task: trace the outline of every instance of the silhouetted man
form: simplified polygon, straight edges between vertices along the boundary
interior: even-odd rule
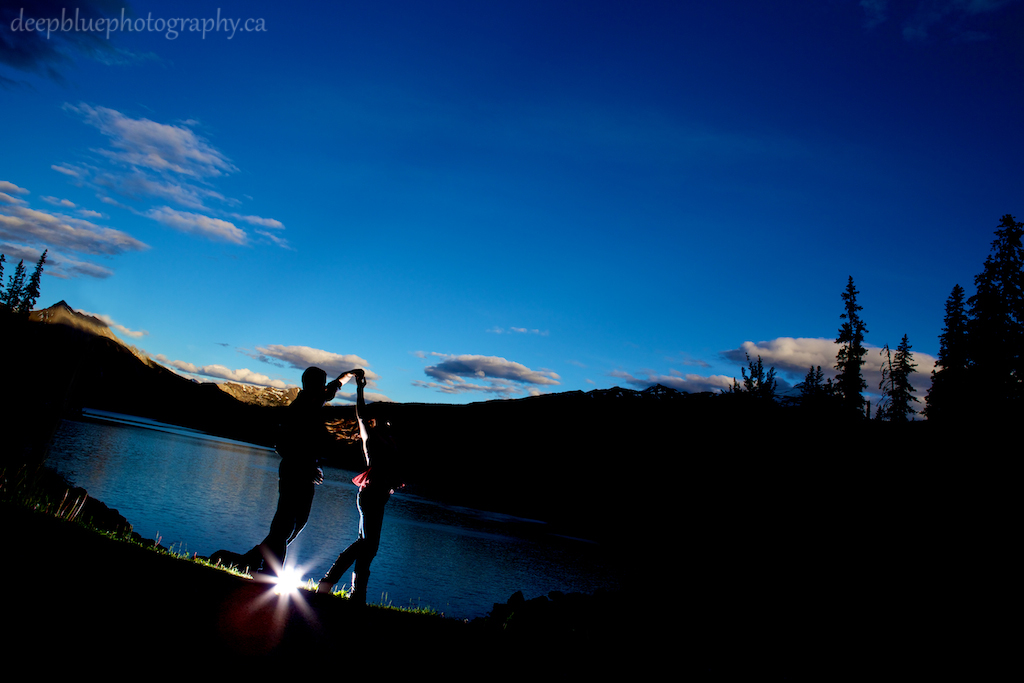
[[[253,572],[277,574],[284,565],[287,547],[300,533],[308,519],[316,485],[323,482],[323,473],[319,466],[320,460],[330,447],[334,439],[327,430],[322,409],[325,403],[333,399],[338,389],[354,376],[354,371],[346,372],[325,386],[327,374],[320,368],[310,367],[302,375],[302,389],[294,400],[285,410],[285,416],[280,426],[276,449],[281,458],[279,469],[279,494],[278,505],[267,537],[258,545],[243,555],[237,565],[249,567]],[[214,556],[229,559],[231,555],[222,551]]]

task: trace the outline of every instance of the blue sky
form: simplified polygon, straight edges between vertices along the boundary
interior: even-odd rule
[[[687,391],[720,390],[758,353],[791,385],[813,364],[832,368],[846,278],[853,275],[873,349],[908,335],[922,374],[914,379],[922,399],[938,344],[945,300],[956,283],[971,293],[1000,217],[1024,214],[1022,87],[1024,75],[1024,2],[975,0],[715,2],[339,2],[314,9],[267,2],[83,2],[65,5],[66,28],[77,9],[80,29],[29,32],[25,20],[60,16],[61,4],[2,1],[0,29],[0,248],[10,264],[50,251],[39,306],[60,301],[109,321],[122,339],[190,377],[290,387],[310,363],[334,372],[361,365],[371,372],[371,397],[406,402],[460,403],[549,392],[663,384]],[[869,388],[877,386],[877,351],[869,359]],[[109,34],[95,21],[109,17],[118,23]]]

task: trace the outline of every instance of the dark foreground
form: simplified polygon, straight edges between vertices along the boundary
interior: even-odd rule
[[[7,594],[3,611],[5,634],[0,649],[8,666],[21,660],[41,673],[131,670],[149,670],[222,676],[279,667],[314,673],[329,667],[341,674],[362,670],[418,676],[434,672],[490,674],[611,670],[628,663],[631,670],[647,670],[654,660],[632,661],[647,647],[639,638],[646,626],[632,620],[621,600],[607,596],[585,624],[569,624],[557,602],[547,600],[497,606],[494,618],[469,622],[372,606],[358,608],[339,597],[300,591],[300,598],[283,602],[266,584],[105,535],[86,527],[16,505],[0,504],[0,526],[4,534],[1,577]],[[577,619],[597,603],[585,606],[570,595],[562,599]],[[628,641],[637,648],[623,649]]]
[[[902,586],[877,595],[852,584],[823,590],[814,605],[784,594],[760,601],[755,595],[772,595],[771,585],[722,593],[711,590],[700,600],[680,582],[677,595],[648,592],[642,604],[621,595],[537,600],[497,605],[490,618],[468,622],[374,607],[355,608],[339,597],[302,592],[301,599],[282,603],[264,584],[107,536],[75,523],[6,503],[0,505],[0,525],[4,534],[1,577],[8,594],[3,612],[6,632],[0,649],[9,667],[24,661],[37,673],[148,671],[223,677],[286,670],[300,676],[323,672],[379,672],[410,676],[467,674],[511,680],[524,676],[560,677],[593,674],[669,675],[676,680],[919,680],[938,671],[984,678],[1009,645],[1010,632],[990,619],[1010,610],[1011,599],[985,586],[936,585],[926,576],[892,578]],[[860,605],[835,599],[841,593],[857,594]],[[880,586],[871,575],[863,575],[864,586]]]

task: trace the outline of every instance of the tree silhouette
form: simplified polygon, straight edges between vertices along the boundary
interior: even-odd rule
[[[866,353],[864,346],[864,335],[868,332],[858,312],[862,310],[856,299],[858,293],[855,287],[852,275],[842,296],[844,311],[840,317],[844,321],[839,329],[836,341],[840,344],[835,368],[838,372],[836,379],[836,389],[844,409],[851,413],[861,414],[866,403],[861,392],[867,387],[861,371]]]
[[[48,252],[48,250],[44,250],[39,259],[35,269],[23,291],[21,300],[17,308],[18,312],[27,315],[33,308],[40,294],[40,284],[43,268]]]
[[[748,394],[759,399],[770,400],[774,399],[777,386],[774,367],[766,371],[759,354],[756,362],[751,360],[748,353],[746,356],[750,372],[748,376],[746,369],[741,368],[741,373],[744,379],[743,386],[743,391]]]
[[[969,394],[968,377],[968,318],[965,310],[964,289],[958,283],[953,289],[945,304],[944,326],[940,336],[938,356],[931,374],[931,385],[926,396],[926,405],[922,412],[929,420],[950,422],[960,416]]]
[[[878,406],[876,416],[877,418],[894,422],[907,422],[916,411],[910,404],[919,400],[912,393],[916,390],[910,383],[910,376],[916,367],[907,335],[905,333],[898,347],[894,357],[891,353],[889,347],[885,346],[881,353],[887,358],[882,366],[882,379],[878,387],[882,392],[882,398]]]
[[[824,375],[820,365],[816,367],[811,365],[804,379],[797,387],[800,391],[800,396],[803,401],[812,401],[823,397],[826,391]]]
[[[986,259],[982,272],[975,277],[976,293],[968,299],[969,317],[967,328],[967,356],[972,396],[976,406],[988,411],[1004,406],[1007,401],[1016,402],[1022,398],[1022,383],[1024,379],[1024,366],[1021,353],[1024,342],[1024,248],[1022,244],[1024,225],[1008,214],[1003,216],[992,243],[992,252]]]
[[[20,304],[25,286],[25,272],[24,261],[20,260],[14,273],[9,276],[7,288],[0,300],[0,305],[4,310],[11,311],[15,311]]]

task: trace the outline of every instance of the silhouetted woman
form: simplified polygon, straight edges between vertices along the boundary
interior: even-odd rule
[[[378,550],[385,506],[391,494],[403,485],[399,468],[399,451],[386,421],[366,417],[366,409],[364,399],[365,376],[362,370],[356,370],[357,390],[356,414],[367,469],[352,480],[358,486],[357,505],[360,515],[358,538],[338,556],[337,560],[318,586],[318,593],[329,592],[354,562],[350,599],[362,604],[366,602],[366,591],[370,565]]]

